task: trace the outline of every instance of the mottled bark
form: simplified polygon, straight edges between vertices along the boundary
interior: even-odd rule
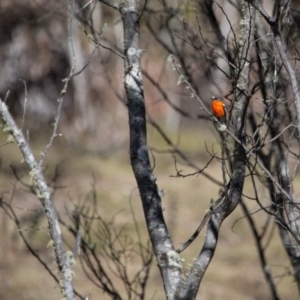
[[[74,300],[75,298],[72,283],[72,277],[73,275],[69,259],[66,254],[56,211],[53,202],[51,193],[44,178],[41,165],[37,163],[32,153],[30,148],[21,131],[17,126],[9,112],[5,103],[0,100],[0,113],[3,125],[3,131],[11,136],[21,151],[30,172],[29,174],[32,181],[36,196],[40,199],[45,211],[49,227],[51,239],[52,239],[49,245],[51,245],[54,251],[57,264],[60,272],[61,280],[60,288],[63,295],[67,300]]]
[[[162,211],[161,198],[152,169],[149,158],[147,140],[145,105],[140,58],[142,51],[139,45],[139,15],[138,13],[139,1],[132,0],[121,2],[119,10],[122,17],[124,29],[125,78],[124,83],[127,99],[129,117],[130,139],[130,158],[132,167],[139,189],[144,211],[147,226],[157,261],[162,277],[166,294],[168,299],[174,299],[174,292],[181,277],[181,260],[179,255],[175,250],[169,235],[164,219]]]

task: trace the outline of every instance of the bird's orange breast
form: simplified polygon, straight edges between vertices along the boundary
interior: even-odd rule
[[[222,118],[226,116],[226,113],[223,101],[219,100],[213,100],[211,104],[211,107],[213,112],[215,116]]]

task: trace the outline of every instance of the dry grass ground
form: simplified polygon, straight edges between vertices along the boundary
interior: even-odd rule
[[[127,225],[127,234],[134,234],[129,206],[129,198],[132,197],[134,211],[142,232],[143,240],[147,241],[147,234],[143,218],[143,212],[136,185],[131,169],[128,156],[128,145],[106,157],[98,153],[79,152],[65,144],[62,139],[55,144],[48,157],[46,172],[50,178],[55,166],[59,165],[61,174],[58,182],[62,187],[55,196],[55,203],[60,215],[65,216],[65,207],[71,207],[70,202],[82,201],[90,191],[94,181],[98,194],[98,205],[100,214],[108,219],[118,212],[116,219],[116,226]],[[246,219],[243,216],[241,209],[237,208],[233,214],[224,222],[220,235],[217,251],[200,287],[198,299],[249,300],[272,299],[261,269],[255,244]],[[155,159],[155,173],[159,187],[164,189],[163,207],[166,220],[176,246],[188,239],[198,225],[209,206],[210,201],[217,198],[220,188],[201,176],[178,178],[169,175],[175,175],[174,162],[171,154],[160,154],[153,152]],[[61,299],[57,285],[44,269],[28,251],[18,236],[15,226],[1,210],[0,281],[0,300],[19,299],[25,300],[38,299],[49,300]],[[276,230],[266,251],[272,273],[275,279],[281,299],[297,299],[297,289],[292,277],[287,275],[290,266]],[[201,166],[205,165],[210,156],[205,150],[205,142],[210,150],[213,144],[216,152],[219,148],[213,128],[200,131],[186,130],[180,137],[180,147]],[[11,163],[21,167],[21,157],[15,145],[9,145],[1,148],[2,167],[0,176],[1,192],[5,201],[12,199],[11,191],[15,181],[10,168]],[[109,299],[86,278],[77,262],[75,266],[74,285],[82,295],[90,295],[90,300]],[[46,247],[50,236],[42,229],[32,233],[25,233],[36,249],[43,257],[51,268],[55,270],[54,260],[52,250]],[[154,260],[147,290],[146,299],[165,299],[158,270]],[[19,183],[13,198],[13,205],[26,209],[37,208],[39,204]],[[200,251],[204,235],[204,231],[191,246],[183,253],[184,267],[187,271],[189,266]],[[168,149],[154,131],[150,130],[149,135],[150,145],[160,149]],[[215,161],[206,169],[208,173],[221,179],[220,164]],[[42,139],[36,139],[31,143],[37,155],[42,148]],[[260,229],[266,217],[263,213],[256,213],[255,218]],[[258,208],[255,201],[245,200],[251,212]],[[192,170],[179,163],[178,167],[186,174]],[[252,194],[248,180],[245,186],[245,192]],[[19,215],[30,216],[30,212],[21,210]],[[25,168],[23,168],[24,180],[29,180]],[[6,138],[2,136],[0,140],[4,143]],[[264,195],[265,191],[261,189],[259,194]],[[132,261],[133,270],[137,261]],[[67,235],[67,241],[71,244],[71,240]],[[267,193],[264,202],[268,203]],[[42,220],[39,226],[46,224]]]

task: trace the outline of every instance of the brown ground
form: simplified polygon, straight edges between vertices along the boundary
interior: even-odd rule
[[[128,159],[128,145],[124,146],[110,156],[102,156],[98,153],[79,152],[66,145],[62,138],[50,152],[47,161],[49,175],[56,164],[62,165],[62,174],[59,182],[66,188],[59,191],[55,199],[60,214],[64,215],[64,205],[69,205],[69,199],[75,201],[82,200],[91,189],[94,175],[98,193],[100,213],[108,219],[117,212],[120,212],[116,220],[118,226],[128,224],[128,232],[133,231],[128,201],[132,192],[135,213],[145,239],[147,235],[143,218],[142,208],[135,182]],[[235,223],[242,215],[241,209],[237,208],[233,214],[224,222],[219,239],[218,247],[201,285],[197,299],[249,300],[260,299],[272,299],[260,266],[253,238],[246,219],[244,218]],[[198,225],[209,206],[210,200],[218,196],[219,188],[201,176],[196,177],[176,178],[169,176],[175,174],[173,159],[171,155],[154,153],[156,161],[155,173],[159,187],[164,189],[163,206],[166,220],[176,247],[190,236]],[[17,234],[15,225],[1,211],[0,280],[0,300],[19,299],[25,300],[38,299],[49,300],[62,298],[56,284],[39,263],[28,252]],[[275,279],[281,299],[297,299],[297,289],[292,277],[287,275],[290,266],[276,231],[266,251],[272,273]],[[205,165],[209,157],[205,150],[205,141],[210,149],[214,144],[214,151],[218,151],[216,135],[212,128],[199,132],[190,130],[181,135],[180,147],[201,166]],[[13,179],[9,166],[13,163],[20,167],[21,157],[15,145],[8,145],[1,149],[2,163],[1,184],[0,188],[6,201],[10,199]],[[91,293],[89,300],[102,299],[109,299],[84,276],[78,263],[75,267],[74,284],[77,290],[86,296]],[[31,239],[34,246],[41,253],[53,270],[55,269],[54,261],[51,249],[47,248],[49,238],[45,230],[38,230]],[[165,299],[158,270],[154,261],[147,291],[147,299]],[[28,209],[39,204],[30,194],[18,191],[15,195],[13,204]],[[183,255],[185,259],[184,266],[187,269],[201,249],[203,233]],[[168,149],[151,129],[149,135],[150,145],[160,149]],[[220,164],[216,161],[207,169],[208,173],[220,177]],[[41,141],[33,140],[32,145],[37,155],[42,148]],[[255,216],[257,224],[262,224],[266,217],[262,212]],[[249,210],[254,211],[258,208],[254,201],[246,200]],[[268,203],[267,192],[261,189],[260,194],[264,203]],[[179,164],[178,168],[187,174],[191,169]],[[247,181],[245,191],[251,193],[250,185]],[[2,136],[1,140],[3,144],[6,138]],[[29,212],[20,212],[26,216]],[[20,183],[17,189],[22,189]]]

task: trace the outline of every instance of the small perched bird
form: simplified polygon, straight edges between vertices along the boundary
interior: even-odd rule
[[[213,113],[218,119],[219,121],[223,120],[226,121],[226,108],[224,103],[223,100],[214,96],[211,99],[211,106]]]

